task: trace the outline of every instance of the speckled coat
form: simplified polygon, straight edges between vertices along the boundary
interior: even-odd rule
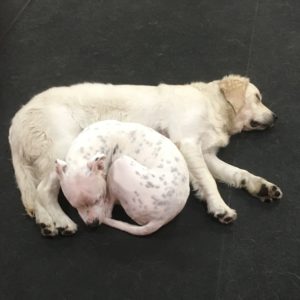
[[[152,129],[136,123],[132,123],[113,121],[101,121],[88,126],[73,142],[66,156],[65,173],[61,178],[63,191],[71,204],[77,208],[84,221],[88,224],[103,223],[130,233],[140,235],[150,234],[171,220],[183,209],[189,194],[189,173],[183,156],[174,144],[168,139]],[[103,174],[107,176],[108,195],[100,194],[89,195],[89,199],[79,190],[86,190],[89,184],[88,178],[92,176],[88,163],[95,157],[103,157]],[[119,203],[130,217],[137,223],[144,226],[138,226],[111,219],[111,212],[115,203]],[[80,176],[84,176],[85,187],[71,179]]]

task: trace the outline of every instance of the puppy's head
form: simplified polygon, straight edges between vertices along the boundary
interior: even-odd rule
[[[233,122],[233,131],[238,132],[243,130],[247,131],[254,130],[263,130],[273,126],[277,118],[276,114],[266,107],[262,102],[262,96],[256,86],[249,82],[248,78],[243,77],[236,75],[230,75],[223,78],[219,83],[219,88],[227,102],[231,105],[235,113],[235,116]]]
[[[106,182],[104,172],[104,162],[105,156],[97,153],[87,164],[86,169],[82,170],[76,170],[69,167],[66,162],[60,160],[56,160],[56,172],[59,179],[62,190],[66,198],[71,205],[76,208],[83,221],[88,225],[91,226],[99,225],[104,217],[104,207],[106,200]]]

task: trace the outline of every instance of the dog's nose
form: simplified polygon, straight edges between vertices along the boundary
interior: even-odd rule
[[[274,112],[273,114],[273,121],[275,122],[278,118],[278,117]]]
[[[92,222],[87,224],[88,227],[92,229],[93,228],[95,228],[99,226],[99,220],[98,219],[94,219]]]

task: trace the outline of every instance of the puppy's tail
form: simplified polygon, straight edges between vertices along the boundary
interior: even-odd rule
[[[109,218],[106,218],[103,223],[114,228],[121,230],[134,235],[142,236],[151,234],[158,230],[161,226],[162,228],[163,223],[162,223],[155,221],[150,222],[145,225],[142,226],[130,224],[125,222]]]

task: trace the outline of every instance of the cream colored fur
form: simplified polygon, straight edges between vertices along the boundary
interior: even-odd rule
[[[55,87],[35,96],[17,112],[12,121],[9,136],[13,164],[23,203],[28,214],[36,218],[36,222],[41,225],[43,235],[73,234],[78,226],[62,211],[57,201],[59,186],[54,170],[54,161],[58,158],[63,159],[72,141],[84,127],[99,120],[111,119],[141,123],[167,135],[179,148],[187,162],[193,187],[197,190],[197,195],[207,202],[208,212],[224,223],[229,223],[236,219],[236,212],[225,204],[218,191],[215,178],[236,187],[244,187],[253,195],[265,200],[271,201],[281,198],[282,194],[279,188],[262,178],[227,164],[216,157],[218,149],[228,144],[230,136],[243,130],[263,129],[274,124],[274,115],[261,101],[261,96],[257,88],[246,78],[235,75],[231,75],[209,83],[195,83],[184,85],[171,85],[163,84],[156,86],[118,85],[94,83],[86,83],[65,87]]]

